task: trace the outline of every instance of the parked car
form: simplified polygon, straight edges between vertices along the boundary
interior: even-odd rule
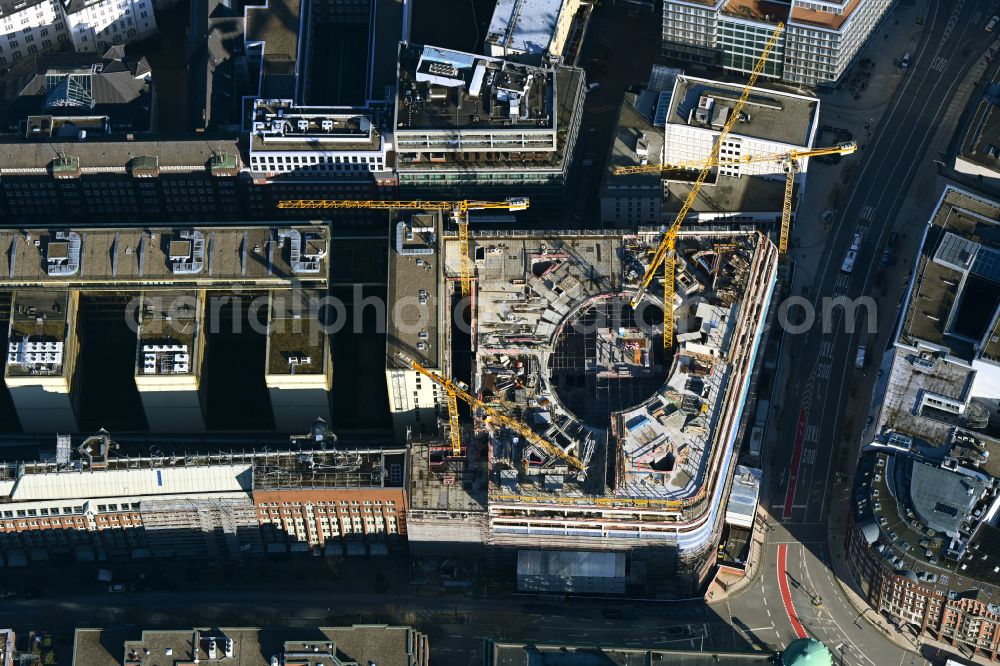
[[[994,15],[988,22],[985,27],[986,32],[993,32],[994,30],[1000,22],[1000,17]]]
[[[885,248],[882,253],[880,259],[880,266],[885,268],[889,267],[891,263],[892,255],[891,251],[887,248]]]
[[[126,588],[123,584],[116,584],[108,586],[108,593],[120,593],[124,592]]]

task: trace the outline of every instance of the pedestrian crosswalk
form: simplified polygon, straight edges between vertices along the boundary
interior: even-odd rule
[[[932,63],[930,67],[933,71],[943,72],[947,65],[949,59],[942,57],[938,56]]]
[[[859,216],[860,220],[871,221],[874,219],[875,210],[875,206],[870,205],[866,205],[862,210]]]

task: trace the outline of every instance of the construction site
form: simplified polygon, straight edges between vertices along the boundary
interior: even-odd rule
[[[413,226],[401,221],[390,261],[390,301],[421,292],[436,330],[410,340],[389,321],[388,390],[401,418],[423,411],[407,428],[421,436],[411,438],[409,494],[411,499],[410,543],[419,550],[450,549],[457,543],[485,547],[498,566],[510,568],[519,549],[548,549],[583,556],[597,551],[627,554],[624,573],[629,591],[673,596],[699,590],[713,566],[738,453],[738,433],[778,264],[777,246],[755,229],[720,226],[679,233],[671,265],[676,288],[665,295],[661,277],[640,288],[664,235],[659,228],[632,233],[587,231],[463,231],[449,217],[420,215],[421,254],[415,259]],[[392,279],[420,261],[422,281]],[[664,298],[670,305],[669,345],[664,344]],[[461,300],[464,270],[472,283],[469,298]],[[450,333],[468,329],[468,339]],[[457,410],[457,401],[472,408]]]

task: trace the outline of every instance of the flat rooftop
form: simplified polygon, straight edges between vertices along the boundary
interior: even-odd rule
[[[486,43],[523,53],[541,56],[545,54],[556,32],[557,20],[565,0],[498,0],[487,32]]]
[[[196,285],[203,288],[228,287],[236,284],[266,286],[299,283],[322,285],[326,283],[328,270],[329,227],[316,223],[295,227],[266,226],[228,227],[201,226],[134,228],[78,228],[73,230],[51,231],[47,229],[0,230],[0,287],[84,287],[92,289],[118,289],[124,287],[160,286],[167,283],[182,287]]]
[[[714,181],[707,181],[702,187],[691,209],[695,213],[725,217],[743,213],[780,213],[783,206],[785,181],[780,179],[744,175],[739,177],[716,174]],[[667,172],[663,181],[664,190],[666,195],[661,208],[664,214],[679,212],[691,189],[690,183],[698,176],[695,172]]]
[[[75,322],[69,321],[72,295],[65,291],[40,291],[36,292],[16,291],[12,296],[5,377],[39,376],[62,376],[64,365],[64,354],[69,351],[68,341]]]
[[[962,142],[959,157],[980,166],[995,170],[1000,170],[1000,107],[996,102],[1000,101],[995,95],[985,96],[979,103],[969,125]]]
[[[750,137],[787,145],[802,147],[810,146],[815,127],[818,121],[819,99],[798,95],[758,86],[754,88],[743,109],[746,118],[735,125],[731,134]],[[735,106],[742,93],[742,85],[680,75],[676,78],[674,90],[666,114],[667,125],[686,125],[707,129],[721,130],[729,111]],[[699,118],[699,103],[711,99],[713,104],[707,111],[703,120]]]
[[[138,314],[139,328],[137,335],[137,356],[136,375],[195,374],[201,364],[200,343],[203,308],[199,292],[194,290],[172,291],[154,291],[143,291],[140,297]]]
[[[190,453],[182,443],[153,441],[139,447],[114,442],[109,436],[103,446],[101,436],[94,436],[77,445],[71,442],[62,460],[50,461],[0,462],[0,502],[37,501],[121,496],[125,494],[176,495],[207,493],[239,493],[277,491],[350,488],[404,488],[406,450],[401,448],[376,446],[358,447],[327,442],[328,449],[313,449],[315,442],[311,437],[298,441],[260,443],[261,449],[223,450],[209,454]]]
[[[486,512],[488,476],[485,461],[473,452],[467,454],[464,459],[443,463],[444,453],[450,454],[451,441],[443,438],[415,438],[410,442],[409,457],[410,468],[408,493],[409,509],[416,510],[473,512]]]
[[[299,40],[301,0],[266,0],[262,4],[246,6],[245,42],[249,45],[262,42],[262,60],[261,65],[260,96],[270,98],[294,98],[296,90],[297,64],[299,53]]]
[[[124,137],[104,137],[98,142],[64,142],[12,141],[6,137],[0,143],[0,174],[51,174],[54,161],[60,154],[77,159],[80,173],[112,173],[129,174],[136,157],[155,156],[159,169],[173,168],[178,171],[193,171],[212,172],[212,158],[224,154],[235,160],[235,169],[239,168],[241,154],[237,137],[223,137],[216,139],[192,139],[188,137],[172,138],[160,135],[154,139],[129,141]]]
[[[937,418],[934,410],[921,410],[921,401],[927,393],[964,403],[967,389],[974,373],[968,366],[943,359],[925,356],[921,357],[906,348],[896,347],[894,353],[880,413],[876,425],[876,432],[891,430],[913,437],[918,437],[935,446],[945,443],[956,423],[953,419]]]
[[[491,57],[465,53],[432,46],[404,45],[400,50],[397,121],[397,130],[442,129],[489,129],[504,130],[554,128],[555,84],[555,70],[550,67],[535,67]]]
[[[319,319],[319,306],[323,293],[298,290],[271,291],[269,302],[269,315],[267,341],[267,358],[266,375],[322,374],[326,371],[329,336]]]
[[[314,151],[323,149],[340,150],[378,151],[382,144],[382,137],[373,123],[370,113],[323,107],[292,106],[284,100],[258,99],[254,104],[250,142],[250,152],[299,150]]]
[[[335,663],[376,663],[382,666],[420,666],[427,658],[428,646],[424,636],[411,628],[380,625],[356,625],[352,627],[326,627],[302,629],[214,628],[197,628],[185,630],[125,630],[77,629],[75,634],[73,663],[91,666],[120,666],[133,663],[196,663],[214,666],[235,662],[245,666],[269,666],[273,657],[283,658],[283,662],[314,666]]]
[[[922,342],[948,349],[955,355],[971,362],[976,345],[982,345],[987,355],[997,355],[998,349],[992,334],[1000,300],[1000,204],[955,188],[948,187],[930,221],[918,258],[915,277],[906,303],[906,309],[897,342],[911,346]]]
[[[394,306],[390,315],[387,333],[387,351],[389,364],[399,366],[398,354],[402,353],[428,368],[441,369],[445,360],[448,335],[446,291],[442,280],[443,268],[439,251],[439,241],[442,221],[440,213],[401,213],[400,220],[393,225],[388,274],[388,303],[407,305]]]
[[[634,166],[648,163],[652,164],[663,163],[663,130],[654,126],[648,116],[635,105],[639,101],[634,93],[627,93],[620,109],[605,175],[604,186],[613,190],[640,187],[652,187],[657,189],[661,188],[661,175],[655,172],[615,176],[613,172],[616,167]]]

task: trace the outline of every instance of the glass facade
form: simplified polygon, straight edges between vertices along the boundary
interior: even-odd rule
[[[748,74],[752,72],[774,30],[774,26],[765,23],[761,24],[741,21],[722,19],[719,24],[718,37],[718,46],[722,53],[722,67]],[[785,37],[782,35],[769,57],[762,72],[763,77],[781,78],[783,74]]]

